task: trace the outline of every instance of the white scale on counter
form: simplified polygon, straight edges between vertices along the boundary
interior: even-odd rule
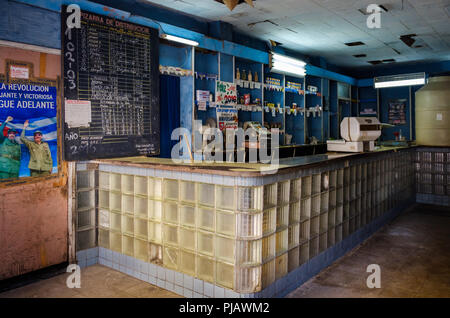
[[[375,147],[375,140],[381,136],[381,124],[376,117],[345,117],[342,121],[340,125],[341,140],[327,140],[327,151],[346,152],[364,152],[373,151]]]

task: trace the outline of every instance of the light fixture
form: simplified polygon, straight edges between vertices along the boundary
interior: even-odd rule
[[[384,88],[395,87],[406,86],[425,85],[425,73],[415,73],[413,74],[406,74],[402,75],[386,76],[378,77],[374,78],[374,88]]]
[[[305,69],[306,63],[300,60],[282,55],[272,52],[270,61],[271,71],[276,73],[287,74],[291,74],[295,76],[304,76],[307,74]]]
[[[194,46],[198,46],[199,44],[198,42],[191,40],[175,36],[166,34],[161,34],[160,37],[167,40],[172,41],[189,45]]]

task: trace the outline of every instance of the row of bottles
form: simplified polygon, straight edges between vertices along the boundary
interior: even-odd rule
[[[258,73],[255,71],[253,76],[251,71],[248,71],[248,75],[245,70],[242,70],[242,75],[239,69],[238,67],[236,70],[236,79],[239,80],[243,80],[259,82]]]

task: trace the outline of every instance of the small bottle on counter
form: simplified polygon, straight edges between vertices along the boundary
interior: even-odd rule
[[[248,81],[250,81],[251,83],[252,79],[252,74],[250,70],[248,73]]]
[[[240,80],[240,73],[239,68],[237,68],[236,73],[236,79],[239,80]]]
[[[255,72],[254,79],[255,82],[259,82],[258,78],[258,74],[259,73]]]

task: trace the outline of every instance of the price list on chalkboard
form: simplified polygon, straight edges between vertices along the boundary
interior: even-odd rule
[[[64,103],[63,107],[64,125],[64,156],[66,160],[79,160],[140,155],[159,155],[159,100],[158,33],[155,29],[84,11],[81,11],[81,22],[78,28],[67,23],[71,18],[65,7],[62,8],[62,42],[64,58]]]

